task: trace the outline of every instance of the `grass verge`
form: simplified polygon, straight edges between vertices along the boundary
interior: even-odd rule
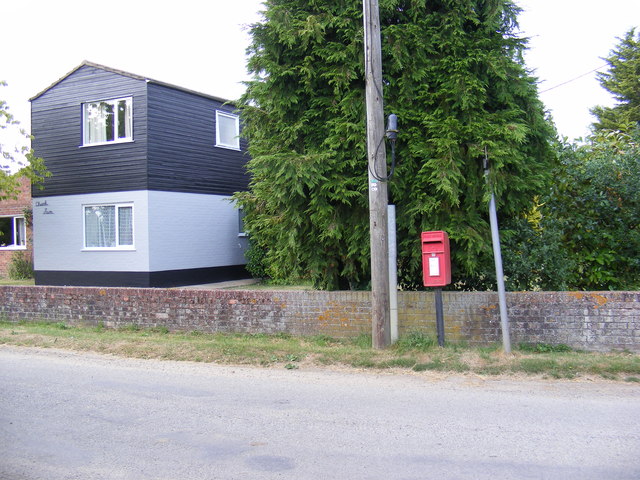
[[[34,285],[35,283],[34,279],[17,280],[4,277],[0,277],[0,285],[8,286],[19,285]]]
[[[96,352],[136,358],[204,362],[235,365],[248,365],[294,369],[302,367],[330,367],[422,372],[429,371],[462,374],[525,376],[566,379],[594,376],[612,380],[640,383],[640,355],[624,352],[602,354],[575,351],[566,346],[539,345],[521,345],[510,355],[504,354],[498,346],[486,348],[469,347],[462,344],[450,344],[441,349],[433,339],[421,333],[412,333],[403,337],[393,346],[384,350],[372,350],[370,337],[364,335],[351,339],[337,339],[322,335],[310,337],[296,337],[286,334],[267,335],[261,334],[204,334],[200,332],[170,332],[165,328],[139,329],[134,327],[110,329],[104,327],[72,326],[62,323],[16,323],[0,322],[0,344]]]
[[[299,291],[310,290],[314,290],[312,283],[309,281],[302,281],[295,283],[289,283],[275,282],[267,280],[261,280],[254,283],[248,283],[241,286],[242,290],[294,290]],[[237,286],[230,286],[229,289],[237,289]]]

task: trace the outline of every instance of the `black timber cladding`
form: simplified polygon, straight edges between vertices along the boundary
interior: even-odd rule
[[[237,191],[246,189],[248,184],[246,142],[241,139],[241,151],[215,147],[215,109],[233,112],[234,107],[217,98],[94,64],[85,63],[32,99],[32,131],[35,137],[33,144],[36,155],[43,157],[53,176],[46,180],[44,190],[34,188],[33,197],[134,190],[151,190],[230,195]],[[130,96],[133,98],[133,142],[88,146],[82,147],[82,103]]]
[[[116,191],[140,190],[147,189],[147,143],[146,84],[144,80],[121,75],[89,65],[83,65],[53,86],[32,99],[32,119],[33,147],[36,155],[44,159],[47,167],[52,174],[44,183],[44,190],[33,188],[33,197]],[[82,103],[110,99],[121,97],[133,97],[133,142],[82,147]]]
[[[149,131],[148,154],[149,189],[153,190],[230,195],[237,191],[247,190],[248,176],[245,169],[247,158],[245,140],[240,141],[241,151],[215,146],[216,138],[216,109],[231,113],[235,112],[233,106],[211,98],[152,83],[148,83],[148,113]]]

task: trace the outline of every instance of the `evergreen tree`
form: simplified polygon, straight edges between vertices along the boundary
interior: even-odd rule
[[[451,238],[455,281],[480,276],[492,258],[487,209],[489,194],[481,162],[487,150],[492,166],[490,181],[498,197],[500,217],[514,216],[530,208],[533,197],[546,187],[555,159],[548,141],[554,134],[536,94],[535,80],[527,74],[522,58],[525,42],[514,34],[518,9],[509,0],[380,0],[385,110],[398,115],[400,131],[397,148],[398,164],[390,184],[390,199],[397,207],[400,272],[407,284],[420,282],[420,230],[446,230]],[[362,8],[360,1],[266,0],[264,20],[252,27],[249,68],[255,76],[243,98],[241,107],[250,148],[251,191],[236,195],[246,214],[245,223],[256,248],[263,249],[271,277],[308,276],[321,288],[346,288],[366,284],[369,277],[368,206]]]
[[[636,37],[634,28],[626,33],[617,46],[606,59],[610,69],[606,72],[598,73],[598,79],[602,87],[612,94],[617,103],[614,107],[607,107],[599,106],[594,108],[590,111],[598,119],[593,125],[594,132],[599,132],[608,130],[629,133],[640,126],[640,33]]]

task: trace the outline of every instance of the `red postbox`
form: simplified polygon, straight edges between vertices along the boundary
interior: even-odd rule
[[[448,234],[443,231],[431,231],[427,232],[422,232],[421,236],[423,267],[423,280],[424,286],[431,287],[440,287],[445,286],[451,283],[451,272],[450,249]]]

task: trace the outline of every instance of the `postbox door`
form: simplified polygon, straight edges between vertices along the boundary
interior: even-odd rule
[[[423,273],[423,282],[426,287],[439,287],[447,285],[451,282],[450,254],[449,241],[447,233],[442,231],[433,231],[431,232],[423,232],[421,237],[422,243]]]

